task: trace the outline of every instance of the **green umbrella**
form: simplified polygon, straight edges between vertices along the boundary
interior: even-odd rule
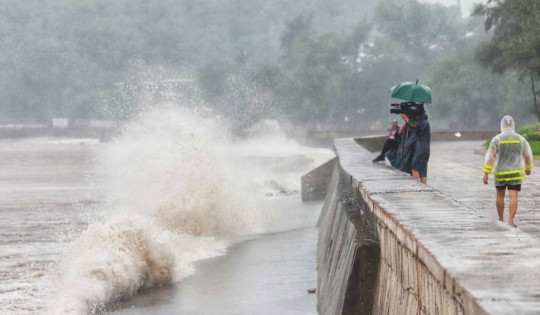
[[[416,83],[410,82],[403,82],[398,84],[390,89],[391,97],[412,102],[427,103],[431,103],[432,100],[431,95],[431,89],[427,86],[418,83],[417,79]]]

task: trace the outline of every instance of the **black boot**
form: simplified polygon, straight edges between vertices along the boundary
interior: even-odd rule
[[[383,161],[385,160],[385,156],[381,154],[382,155],[377,156],[374,160],[371,161],[374,163],[378,162]]]

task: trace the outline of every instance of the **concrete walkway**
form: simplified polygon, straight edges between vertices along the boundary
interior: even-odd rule
[[[466,287],[470,287],[475,295],[482,300],[481,304],[492,314],[538,314],[540,301],[539,270],[531,266],[538,266],[540,259],[538,255],[540,248],[540,161],[535,161],[536,168],[522,186],[518,201],[518,209],[515,219],[517,229],[508,226],[508,195],[505,201],[505,223],[499,223],[495,203],[495,192],[493,176],[490,174],[488,186],[482,183],[484,155],[475,153],[475,149],[481,147],[483,141],[465,141],[463,142],[432,142],[430,161],[428,171],[428,185],[434,188],[464,207],[470,209],[480,217],[493,221],[503,229],[512,233],[501,233],[492,229],[493,224],[486,224],[485,229],[479,230],[476,222],[464,221],[457,212],[455,218],[455,226],[445,229],[470,235],[469,244],[454,244],[457,258],[471,249],[475,251],[464,255],[471,257],[471,261],[455,261],[455,264],[474,264],[476,270],[484,269],[482,273],[485,283],[470,284],[480,280],[476,277],[467,278],[466,274],[459,274],[463,279]],[[454,266],[459,270],[470,269],[463,266]],[[483,249],[478,251],[478,244]]]
[[[458,142],[433,142],[428,172],[428,186],[413,180],[406,174],[382,165],[372,164],[371,160],[377,155],[361,148],[351,139],[336,139],[335,146],[342,167],[350,175],[353,182],[374,205],[375,212],[387,227],[394,230],[392,224],[399,224],[407,234],[411,233],[412,242],[407,235],[396,235],[408,248],[420,258],[437,280],[458,300],[462,298],[465,314],[540,314],[540,209],[536,206],[540,201],[540,161],[522,187],[515,222],[519,228],[514,228],[498,221],[495,205],[495,190],[492,176],[488,185],[482,184],[484,155],[475,154],[474,150],[481,145],[482,141]],[[465,305],[469,295],[477,301],[482,310],[473,305]],[[423,285],[422,290],[431,289]],[[506,221],[509,212],[506,208]],[[398,256],[395,261],[399,265]]]
[[[493,176],[490,175],[488,186],[483,184],[483,171],[484,155],[474,153],[475,148],[479,148],[483,142],[475,141],[465,142],[432,142],[432,151],[428,171],[428,184],[467,207],[476,211],[480,215],[497,221],[498,217],[495,205],[495,192]],[[518,211],[514,223],[523,231],[540,238],[540,161],[535,161],[535,168],[522,186],[522,190],[519,194],[518,201]],[[508,195],[505,201],[505,222],[508,222]]]
[[[483,298],[491,297],[491,301],[482,303],[490,313],[511,314],[540,314],[538,307],[540,300],[539,273],[538,264],[540,260],[538,253],[540,249],[540,161],[535,161],[536,168],[523,184],[518,199],[518,210],[514,221],[518,227],[515,232],[503,238],[500,233],[492,233],[488,230],[484,233],[486,238],[495,237],[487,241],[483,252],[475,254],[476,258],[484,256],[482,264],[491,278],[484,280],[494,288],[484,287]],[[493,175],[490,175],[488,185],[482,184],[484,155],[474,153],[475,149],[481,146],[482,142],[473,141],[471,142],[432,142],[432,152],[428,172],[428,184],[475,212],[480,216],[495,221],[504,227],[508,227],[508,194],[505,199],[504,223],[499,223],[495,203],[495,192]],[[460,233],[471,233],[471,244],[477,243],[477,237],[465,227]],[[456,216],[456,226],[467,225],[467,222],[461,222]]]

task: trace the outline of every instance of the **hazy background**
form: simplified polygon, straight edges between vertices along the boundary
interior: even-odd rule
[[[466,17],[471,15],[474,5],[474,3],[479,3],[483,1],[475,0],[424,0],[419,2],[422,2],[420,3],[441,4],[447,6],[457,6],[459,2],[462,16]]]
[[[461,13],[455,0],[405,0],[323,0],[232,0],[224,1],[202,0],[136,0],[128,1],[82,0],[77,1],[5,0],[0,3],[0,34],[3,44],[0,53],[0,123],[50,123],[52,117],[68,117],[72,123],[82,119],[124,120],[134,116],[147,103],[183,103],[221,116],[238,131],[262,119],[276,119],[296,128],[324,130],[345,129],[383,129],[393,117],[389,113],[389,88],[402,81],[419,80],[433,89],[433,103],[427,110],[435,128],[496,128],[501,115],[509,112],[521,123],[536,121],[530,84],[512,70],[498,76],[480,65],[475,58],[478,45],[489,42],[491,35],[484,30],[484,16],[469,17],[474,1],[461,0]]]

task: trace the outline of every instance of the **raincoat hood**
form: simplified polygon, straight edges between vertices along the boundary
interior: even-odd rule
[[[503,117],[501,121],[501,132],[510,131],[515,131],[515,125],[514,121],[512,117],[508,115],[507,115]]]

